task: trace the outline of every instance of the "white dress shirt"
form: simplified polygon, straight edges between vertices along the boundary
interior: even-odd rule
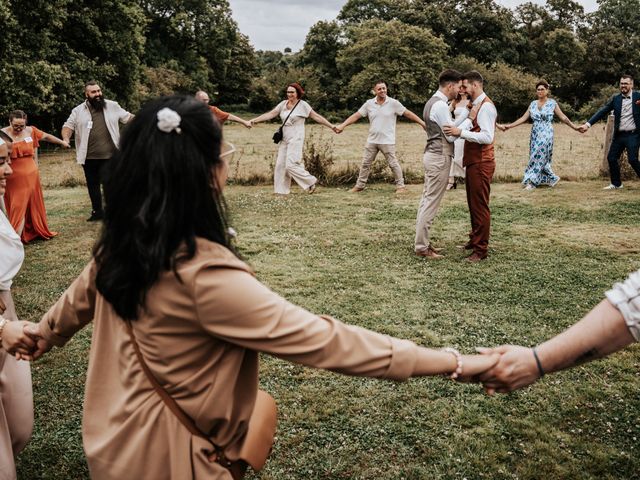
[[[622,96],[622,102],[620,120],[619,131],[624,132],[632,131],[636,129],[636,125],[633,117],[632,106],[632,92],[630,92],[628,97]]]
[[[448,104],[449,99],[439,90],[432,96],[444,100],[441,102],[436,102],[431,108],[429,116],[429,119],[437,124],[441,129],[445,126],[456,126],[461,124],[468,116],[468,110],[465,109],[467,113],[462,115],[459,119],[457,117],[455,121],[452,120]],[[450,143],[453,143],[458,137],[445,135],[446,140]]]
[[[481,144],[489,144],[493,143],[495,131],[495,127],[497,116],[497,111],[493,103],[487,102],[479,110],[476,120],[480,128],[480,132],[471,132],[472,122],[469,118],[465,119],[460,126],[462,130],[460,137],[465,140]],[[472,102],[474,106],[478,105],[486,98],[486,94],[484,92]]]
[[[63,126],[68,128],[74,131],[76,140],[76,159],[78,164],[84,165],[86,158],[88,148],[90,132],[93,124],[90,110],[88,104],[87,100],[73,109],[69,117]],[[105,100],[104,116],[107,129],[114,145],[118,148],[120,136],[119,123],[126,123],[132,118],[132,114],[122,108],[116,101]]]

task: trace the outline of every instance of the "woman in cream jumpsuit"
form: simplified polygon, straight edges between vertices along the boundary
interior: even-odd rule
[[[293,83],[286,86],[287,100],[283,100],[272,110],[251,120],[252,124],[273,119],[279,115],[282,122],[286,122],[283,128],[283,138],[279,144],[276,164],[274,170],[274,193],[285,195],[290,193],[291,179],[295,180],[298,185],[309,193],[313,193],[316,187],[317,179],[306,170],[302,161],[305,132],[304,123],[308,116],[317,122],[335,131],[335,127],[325,118],[314,111],[307,102],[300,99],[305,92],[298,83]]]

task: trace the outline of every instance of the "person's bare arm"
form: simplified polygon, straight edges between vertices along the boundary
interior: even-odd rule
[[[501,130],[505,131],[520,125],[528,121],[530,117],[530,113],[528,108],[523,115],[515,121],[509,124],[505,125],[500,125],[502,126]]]
[[[559,105],[558,106],[557,102],[554,110],[555,115],[564,123],[569,126],[573,129],[577,131],[578,131],[580,127],[572,122],[562,111]]]
[[[247,128],[251,128],[252,124],[251,125],[251,121],[246,121],[239,117],[232,114],[229,114],[227,118],[229,120],[243,125]]]
[[[327,119],[313,110],[310,111],[309,117],[318,123],[327,127],[333,130],[334,130],[334,125],[330,123]]]
[[[534,383],[544,374],[567,369],[597,359],[602,358],[625,347],[635,341],[621,313],[608,300],[604,300],[578,322],[563,332],[535,348],[540,365],[538,366],[534,353],[534,349],[510,345],[503,346],[492,349],[483,349],[483,353],[498,353],[502,355],[498,365],[479,377],[488,393],[498,392],[503,393],[512,391]]]
[[[403,114],[404,117],[418,124],[424,129],[426,129],[426,125],[424,121],[424,120],[419,117],[414,113],[407,109],[406,109],[404,113]]]
[[[357,110],[356,112],[351,115],[346,119],[339,125],[336,126],[338,133],[342,132],[346,127],[356,122],[363,117],[362,116]]]
[[[279,113],[279,109],[277,107],[272,110],[250,120],[251,125],[262,122],[270,120],[276,117]]]

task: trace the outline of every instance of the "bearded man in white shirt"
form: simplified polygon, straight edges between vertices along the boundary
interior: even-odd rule
[[[357,192],[364,190],[370,171],[371,165],[379,151],[383,153],[395,176],[396,193],[406,193],[402,169],[396,157],[396,120],[398,116],[403,116],[425,128],[425,123],[414,113],[408,110],[399,101],[387,96],[387,86],[385,81],[378,81],[374,86],[375,97],[365,102],[359,110],[351,115],[341,124],[336,127],[336,133],[340,133],[349,125],[356,122],[361,118],[368,117],[370,122],[369,132],[357,183],[350,191]]]
[[[459,137],[465,140],[463,164],[466,168],[466,177],[465,182],[468,206],[470,211],[471,223],[471,231],[469,235],[469,240],[463,247],[474,252],[465,260],[474,263],[487,259],[491,219],[491,213],[489,208],[490,186],[495,169],[494,142],[497,111],[492,101],[483,91],[484,79],[478,71],[471,71],[464,74],[463,85],[472,100],[472,106],[478,110],[476,118],[467,118],[459,127],[453,126],[444,126],[445,135]]]
[[[449,173],[454,151],[453,143],[457,137],[444,135],[443,126],[455,126],[448,103],[458,95],[462,85],[462,74],[455,70],[447,69],[439,75],[439,90],[426,102],[423,113],[427,134],[427,142],[423,158],[425,172],[423,193],[418,211],[416,224],[415,251],[416,255],[430,259],[439,259],[444,257],[431,245],[429,231],[437,213],[448,184]],[[468,111],[464,110],[466,114],[455,122],[459,124],[466,118]]]

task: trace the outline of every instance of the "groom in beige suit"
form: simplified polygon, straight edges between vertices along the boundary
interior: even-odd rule
[[[417,215],[415,245],[415,255],[429,259],[438,259],[443,258],[430,243],[430,229],[437,213],[448,183],[450,167],[454,152],[454,147],[453,143],[456,137],[449,137],[444,134],[443,127],[454,125],[448,103],[457,96],[462,84],[462,73],[448,68],[439,75],[439,89],[426,103],[424,108],[423,117],[426,124],[427,140],[423,160],[425,172],[423,193]],[[457,122],[461,122],[467,115],[463,115]]]

